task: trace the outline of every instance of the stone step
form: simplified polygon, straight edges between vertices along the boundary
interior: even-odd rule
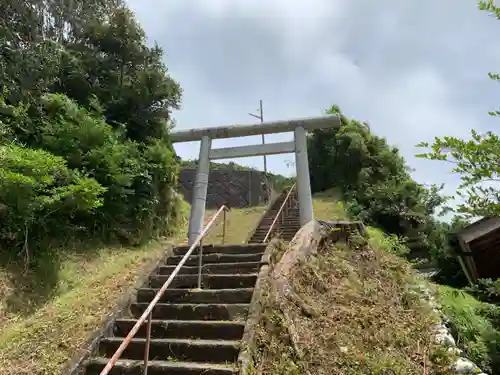
[[[219,289],[254,288],[258,274],[254,273],[252,274],[224,274],[220,275],[214,274],[202,274],[202,288]],[[197,288],[198,284],[198,275],[177,275],[171,282],[170,287],[174,289],[187,288]],[[163,275],[154,275],[149,280],[149,286],[152,288],[161,288],[166,281],[168,280],[169,276]]]
[[[265,240],[265,235],[261,234],[253,236],[252,237],[249,242],[254,243],[261,243]],[[282,234],[278,237],[286,241],[290,241],[294,238],[295,234],[296,233],[290,233],[286,234]],[[268,238],[268,240],[277,237],[277,233],[272,233]]]
[[[202,259],[203,264],[215,263],[220,264],[220,263],[255,262],[260,262],[263,254],[225,254],[216,253],[212,254],[203,254]],[[177,266],[183,257],[181,256],[170,256],[166,261],[166,265],[172,265]],[[197,266],[199,255],[195,255],[189,257],[185,264],[187,266]]]
[[[263,226],[264,225],[271,225],[274,221],[274,217],[269,217],[271,218],[265,218],[260,222],[259,227]],[[286,217],[285,220],[288,223],[300,223],[300,218],[296,217],[298,218],[292,217],[294,218]],[[280,217],[276,222],[281,222],[281,221]]]
[[[170,362],[150,360],[148,366],[148,375],[237,375],[238,371],[235,365],[227,364],[196,363],[192,362]],[[132,360],[120,359],[109,373],[109,375],[144,375],[143,360]],[[108,359],[104,358],[93,358],[86,363],[86,375],[99,375],[107,363]]]
[[[202,272],[205,274],[218,274],[253,273],[258,272],[263,262],[257,261],[259,262],[246,262],[211,264],[204,264],[202,267]],[[180,270],[179,274],[198,274],[198,266],[183,266]],[[169,266],[161,266],[158,270],[158,274],[163,275],[170,275],[175,270],[176,266],[171,265]]]
[[[300,231],[300,227],[292,227],[286,226],[284,227],[277,227],[273,228],[272,232],[276,232],[276,231],[284,233],[293,233],[295,234],[299,229]],[[269,228],[265,228],[267,229],[258,229],[253,233],[256,234],[262,234],[266,235],[269,231]]]
[[[253,288],[242,288],[238,289],[167,289],[161,298],[159,302],[176,303],[250,303],[253,293]],[[143,303],[147,303],[151,302],[160,289],[146,288],[142,288],[137,291],[137,302]]]
[[[192,321],[170,320],[152,320],[151,327],[151,338],[171,338],[212,339],[231,340],[241,340],[244,329],[244,322],[220,321]],[[136,319],[119,319],[115,321],[113,328],[113,336],[125,338],[136,323]],[[147,325],[143,323],[135,337],[138,338],[145,338]]]
[[[150,339],[149,358],[154,360],[216,363],[235,362],[237,358],[239,351],[240,342],[236,340],[203,340],[181,339]],[[133,338],[121,356],[122,359],[142,360],[144,357],[144,351],[146,343],[146,339],[142,338]],[[123,338],[107,337],[100,340],[98,351],[99,356],[109,358],[113,355],[123,341]]]
[[[225,254],[259,254],[265,252],[265,246],[252,244],[230,245],[219,245],[207,244],[203,246],[203,253],[206,254],[216,253]],[[184,255],[190,248],[190,246],[179,246],[174,249],[174,255]],[[197,254],[198,249],[193,250],[193,254]]]
[[[170,320],[193,320],[222,321],[245,321],[248,312],[249,304],[205,304],[173,303],[159,303],[153,308],[152,315],[153,319]],[[130,306],[130,313],[133,318],[138,319],[147,308],[150,303],[132,303]]]

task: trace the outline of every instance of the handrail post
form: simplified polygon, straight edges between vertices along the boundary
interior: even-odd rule
[[[226,210],[224,210],[223,213],[223,233],[222,242],[223,246],[225,244],[226,230]]]
[[[198,289],[201,289],[202,287],[202,266],[203,248],[202,242],[201,239],[199,243],[198,262],[198,279],[197,281]]]
[[[152,316],[152,312],[150,312],[148,316],[147,322],[146,333],[146,342],[144,356],[144,368],[143,375],[147,375],[148,371],[149,354],[150,348],[151,332]]]

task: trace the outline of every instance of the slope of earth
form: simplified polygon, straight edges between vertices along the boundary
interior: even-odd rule
[[[51,375],[58,374],[72,357],[82,348],[93,333],[101,327],[103,319],[128,295],[139,279],[150,273],[150,268],[164,255],[167,248],[183,241],[186,235],[186,225],[178,236],[161,241],[156,241],[146,246],[131,248],[124,247],[118,248],[99,247],[88,249],[84,252],[69,252],[64,256],[58,256],[56,262],[50,255],[38,263],[35,271],[24,272],[24,267],[11,264],[0,267],[0,375],[22,374],[39,375]],[[226,243],[242,243],[258,221],[266,207],[254,207],[246,209],[234,209],[228,215]],[[220,244],[222,227],[219,223],[206,241]]]
[[[274,289],[269,287],[265,293],[264,308],[257,335],[257,348],[253,355],[253,362],[250,374],[317,375],[403,375],[446,374],[451,358],[440,348],[431,343],[431,327],[437,320],[437,316],[412,293],[410,286],[416,281],[408,262],[395,255],[400,245],[389,238],[380,238],[380,233],[370,230],[373,236],[366,238],[358,234],[351,237],[347,244],[329,243],[319,248],[317,254],[312,255],[293,269],[288,278],[288,282],[296,297],[293,302],[273,294]],[[269,283],[274,282],[271,276]]]

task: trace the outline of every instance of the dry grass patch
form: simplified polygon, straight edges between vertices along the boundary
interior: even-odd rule
[[[328,244],[323,247],[305,263],[294,269],[290,282],[301,303],[282,301],[291,312],[284,316],[281,308],[271,301],[276,300],[268,293],[258,335],[258,345],[255,353],[252,374],[317,375],[406,375],[439,374],[441,367],[431,364],[431,358],[441,358],[442,354],[430,342],[430,326],[437,318],[407,290],[413,278],[409,264],[402,259],[382,249],[369,249],[365,239],[358,235],[351,238],[349,246]]]
[[[5,375],[10,374],[51,375],[59,373],[66,363],[82,347],[89,337],[101,324],[106,315],[112,311],[141,276],[145,267],[163,256],[167,247],[166,242],[157,242],[135,249],[104,248],[99,250],[97,255],[91,260],[72,257],[63,262],[61,269],[61,279],[54,297],[27,317],[20,314],[8,313],[5,304],[2,304],[3,325],[0,334],[0,374]],[[4,284],[4,290],[9,288]]]

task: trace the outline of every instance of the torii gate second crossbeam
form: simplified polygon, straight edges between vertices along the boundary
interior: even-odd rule
[[[197,172],[193,189],[192,204],[189,223],[189,246],[193,243],[203,229],[208,182],[210,160],[223,159],[229,159],[254,156],[291,153],[295,152],[296,162],[297,188],[301,226],[313,220],[313,212],[307,151],[307,143],[306,132],[316,129],[340,127],[341,123],[338,115],[329,115],[325,116],[273,122],[266,122],[254,125],[236,125],[171,132],[170,138],[173,143],[195,141],[201,140]],[[290,142],[285,142],[213,149],[211,147],[212,140],[266,134],[274,134],[283,132],[294,132],[294,140]]]

